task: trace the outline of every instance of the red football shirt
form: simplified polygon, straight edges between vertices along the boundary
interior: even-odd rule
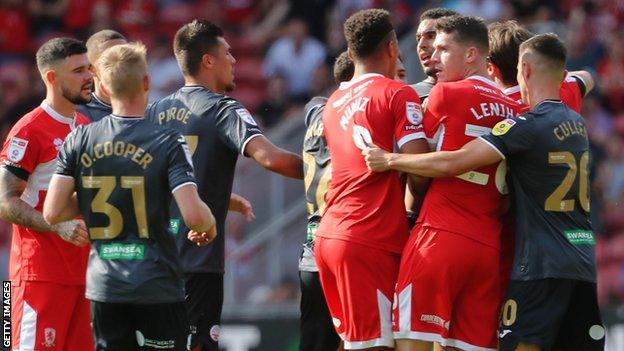
[[[405,212],[404,203],[404,193],[398,173],[394,171],[379,173],[368,170],[361,152],[367,145],[372,143],[388,151],[393,151],[395,145],[401,146],[410,141],[425,137],[422,128],[422,114],[419,99],[412,88],[402,83],[394,81],[377,74],[365,74],[349,82],[341,84],[339,88],[328,100],[323,113],[324,131],[330,152],[332,163],[332,173],[331,188],[327,195],[327,206],[316,235],[321,237],[342,239],[385,250],[400,253],[408,236],[408,230],[405,216],[397,215]]]
[[[64,117],[55,111],[44,101],[41,105],[20,119],[11,130],[0,153],[0,163],[21,169],[29,174],[26,188],[21,196],[22,200],[41,213],[51,177],[56,167],[56,156],[66,137],[75,126],[88,123],[88,119],[77,113],[75,119]],[[10,279],[16,282],[23,280],[30,281],[46,281],[65,284],[85,284],[86,269],[89,247],[80,248],[65,241],[56,234],[49,232],[40,232],[14,224],[10,257]]]
[[[568,73],[561,85],[560,92],[561,100],[569,107],[580,114],[582,109],[582,100],[583,96],[580,88],[575,76]],[[526,106],[521,99],[520,87],[517,85],[503,90],[504,94],[520,104]]]
[[[504,163],[483,167],[456,177],[438,178],[433,179],[424,201],[418,221],[424,225],[464,235],[485,244],[496,248],[500,248],[502,194],[506,193],[505,184],[506,167]],[[431,137],[439,131],[440,135],[437,145],[437,150],[450,151],[459,149],[472,140],[484,134],[488,134],[495,125],[504,119],[516,116],[522,107],[504,94],[494,82],[481,76],[472,76],[460,81],[436,84],[431,91],[425,106],[423,125],[427,136]]]

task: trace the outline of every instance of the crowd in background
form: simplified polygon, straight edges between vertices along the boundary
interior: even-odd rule
[[[70,36],[82,39],[101,29],[114,28],[133,41],[141,41],[147,45],[152,85],[150,101],[166,96],[183,83],[171,47],[173,34],[183,24],[197,17],[216,22],[224,29],[236,60],[235,69],[237,88],[232,94],[251,110],[266,130],[287,119],[300,118],[302,105],[313,95],[329,95],[335,86],[331,74],[332,59],[346,47],[341,25],[347,16],[360,8],[382,7],[391,11],[403,47],[414,47],[414,34],[421,11],[432,7],[448,7],[466,15],[478,15],[489,21],[516,19],[535,33],[555,32],[565,39],[568,49],[568,70],[584,69],[592,72],[598,86],[584,101],[583,115],[588,122],[592,152],[591,168],[593,225],[597,234],[597,256],[599,268],[599,298],[603,306],[624,303],[624,0],[304,0],[0,0],[0,135],[0,141],[18,119],[42,101],[45,90],[34,63],[34,52],[44,42],[54,36]],[[5,276],[10,240],[10,226],[0,222],[0,268]],[[423,77],[414,51],[404,50],[409,82],[414,83]]]

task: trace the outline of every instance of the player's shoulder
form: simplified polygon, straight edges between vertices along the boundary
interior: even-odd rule
[[[310,126],[313,122],[321,117],[321,113],[328,100],[327,98],[320,96],[316,96],[311,99],[304,107],[304,122],[306,126]]]

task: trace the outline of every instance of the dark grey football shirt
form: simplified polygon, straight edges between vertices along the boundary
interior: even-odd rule
[[[227,96],[215,93],[201,86],[185,86],[174,93],[152,104],[147,111],[147,118],[154,123],[175,129],[185,136],[191,150],[200,197],[211,209],[216,219],[218,235],[210,245],[199,247],[186,239],[187,229],[181,219],[179,210],[174,203],[171,209],[171,229],[175,234],[185,273],[224,273],[224,227],[229,204],[236,164],[239,154],[243,154],[246,144],[253,138],[262,134],[251,114],[236,100]]]
[[[95,122],[100,120],[106,116],[110,115],[112,112],[112,106],[98,98],[95,93],[91,93],[91,100],[87,104],[81,105],[77,105],[77,111],[86,116],[91,122]]]
[[[70,134],[59,153],[56,174],[74,178],[80,209],[86,223],[92,243],[87,272],[86,295],[88,299],[101,302],[147,304],[179,302],[184,300],[184,278],[173,235],[169,231],[169,209],[172,193],[180,187],[195,182],[189,151],[183,137],[175,131],[155,125],[145,119],[116,117],[111,115],[97,122],[78,128]]]
[[[533,110],[516,118],[502,121],[493,128],[492,134],[480,138],[496,149],[506,160],[509,168],[508,177],[511,181],[510,188],[514,201],[516,228],[516,241],[512,280],[533,280],[547,278],[575,279],[592,282],[596,282],[595,241],[589,214],[588,139],[584,118],[558,100],[546,100],[537,105]]]
[[[328,147],[324,135],[324,127],[322,119],[323,111],[328,98],[321,97],[314,97],[306,104],[304,121],[307,128],[303,144],[303,153],[305,179],[304,179],[306,203],[308,216],[308,226],[306,242],[304,243],[303,252],[299,265],[299,270],[313,272],[318,271],[313,252],[313,242],[316,229],[322,213],[325,207],[325,195],[328,190],[331,177],[330,156]]]
[[[410,86],[414,89],[421,100],[421,102],[425,102],[424,101],[428,96],[435,83],[433,82],[428,78],[426,79]]]

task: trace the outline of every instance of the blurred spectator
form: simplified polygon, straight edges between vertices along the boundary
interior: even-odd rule
[[[286,27],[286,34],[274,42],[271,46],[266,56],[264,66],[264,73],[268,77],[278,74],[282,75],[286,78],[288,93],[293,99],[301,101],[308,99],[310,88],[310,83],[315,69],[324,62],[326,55],[326,50],[322,43],[308,35],[308,30],[306,22],[299,18],[293,18],[288,23]]]
[[[30,48],[31,39],[30,36],[30,23],[27,9],[20,0],[0,0],[0,18],[3,18],[0,22],[0,52],[3,56],[7,54],[26,54]]]
[[[37,36],[44,35],[52,31],[57,31],[62,28],[63,22],[63,16],[65,13],[69,4],[69,0],[28,0],[28,8],[30,12],[33,33]]]
[[[158,100],[167,96],[184,84],[184,80],[176,60],[172,53],[171,45],[168,39],[160,37],[157,41],[156,46],[150,50],[148,62],[149,66],[150,82],[149,101],[152,102]]]
[[[130,40],[141,41],[150,48],[156,33],[155,31],[158,27],[154,25],[154,20],[157,16],[157,5],[155,0],[128,0],[119,2],[114,11],[114,18],[118,27]]]
[[[278,123],[289,107],[289,101],[287,93],[285,78],[279,75],[274,75],[267,82],[268,89],[267,90],[268,95],[266,100],[261,103],[257,110],[257,115],[261,120],[264,127],[268,129]]]
[[[608,43],[607,56],[600,61],[597,68],[599,86],[605,96],[606,105],[614,112],[623,111],[624,109],[624,40],[620,31],[611,36]]]

